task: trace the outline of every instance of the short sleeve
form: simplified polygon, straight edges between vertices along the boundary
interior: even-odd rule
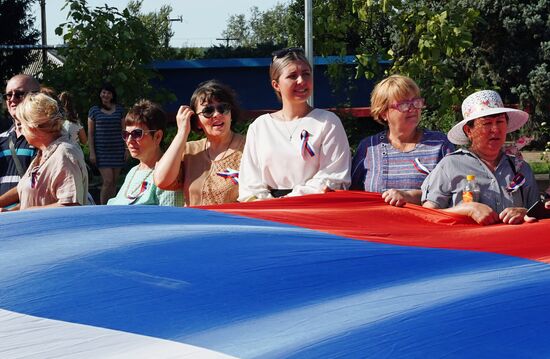
[[[421,186],[422,194],[422,203],[429,201],[435,204],[440,208],[447,208],[451,207],[452,197],[452,190],[451,188],[452,182],[447,173],[446,168],[446,162],[444,158],[426,178]]]

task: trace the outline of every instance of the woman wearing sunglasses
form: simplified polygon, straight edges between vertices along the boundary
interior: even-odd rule
[[[173,206],[183,206],[183,196],[181,191],[160,190],[154,183],[153,176],[156,164],[162,156],[162,151],[160,147],[166,127],[166,115],[160,106],[147,100],[142,100],[134,105],[128,112],[124,120],[125,128],[122,132],[122,138],[125,142],[131,156],[139,160],[139,164],[130,169],[117,195],[108,201],[107,205],[150,205]]]
[[[260,116],[249,127],[240,170],[240,184],[239,201],[253,201],[285,196],[297,196],[347,188],[350,182],[349,168],[350,164],[350,154],[347,136],[339,118],[331,112],[313,108],[306,102],[313,92],[313,80],[312,67],[300,48],[290,48],[274,52],[270,70],[271,85],[282,104],[282,109],[273,113]]]
[[[156,185],[161,188],[170,189],[183,188],[186,206],[206,205],[236,202],[238,193],[239,181],[239,167],[245,140],[244,137],[232,131],[231,124],[238,119],[239,111],[233,90],[217,81],[211,80],[200,84],[191,97],[190,106],[180,106],[176,117],[178,129],[174,139],[163,157],[158,164],[154,176]],[[203,139],[188,142],[188,137],[192,126],[195,131],[201,131],[206,135]]]
[[[408,77],[400,75],[393,75],[377,83],[371,95],[371,114],[375,120],[386,127],[384,131],[372,136],[368,137],[361,141],[352,162],[352,189],[383,193],[382,197],[389,205],[402,206],[408,203],[420,204],[421,196],[421,185],[426,177],[443,157],[454,150],[454,146],[449,142],[445,134],[435,131],[424,130],[419,127],[421,116],[421,111],[424,106],[424,99],[420,97],[420,90],[416,83]]]
[[[20,203],[19,209],[27,209],[33,207],[53,207],[79,205],[87,204],[88,179],[86,166],[81,148],[70,141],[66,135],[62,135],[62,125],[64,118],[59,108],[56,100],[42,93],[33,93],[26,96],[22,103],[18,105],[16,112],[17,118],[21,123],[21,130],[28,143],[38,149],[38,153],[19,182],[17,187]]]

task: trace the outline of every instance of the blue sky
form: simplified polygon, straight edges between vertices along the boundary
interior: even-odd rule
[[[285,3],[289,1],[281,0],[208,0],[204,1],[196,0],[144,0],[141,9],[145,12],[158,10],[164,4],[173,6],[172,17],[183,16],[183,22],[172,22],[172,28],[175,33],[170,44],[177,47],[184,46],[210,46],[224,43],[215,39],[221,37],[222,32],[226,27],[227,20],[230,15],[242,13],[249,14],[249,10],[252,6],[256,6],[263,11],[271,8],[278,3]],[[60,10],[66,2],[63,0],[46,0],[46,19],[48,44],[62,44],[62,39],[54,34],[54,30],[61,23],[66,22],[67,11]],[[128,0],[87,0],[90,7],[102,6],[106,3],[117,8],[122,9],[126,7]],[[33,13],[36,17],[36,28],[41,29],[39,0],[33,7]]]

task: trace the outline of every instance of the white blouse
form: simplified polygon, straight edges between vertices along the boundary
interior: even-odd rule
[[[247,201],[253,196],[259,199],[271,198],[270,189],[291,189],[289,196],[298,196],[306,194],[321,193],[327,186],[333,189],[347,189],[350,183],[350,150],[346,134],[339,118],[334,113],[319,109],[314,109],[305,117],[291,121],[283,121],[274,117],[270,114],[265,114],[257,118],[249,127],[240,167],[239,180],[239,201]],[[305,145],[301,137],[309,133],[309,139]],[[313,155],[305,149],[308,145],[313,151]]]

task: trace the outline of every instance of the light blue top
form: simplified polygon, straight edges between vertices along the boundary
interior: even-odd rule
[[[153,169],[140,170],[138,164],[129,171],[121,188],[115,197],[110,199],[107,204],[110,205],[150,205],[173,206],[183,206],[183,191],[160,190],[154,183],[153,178]]]

